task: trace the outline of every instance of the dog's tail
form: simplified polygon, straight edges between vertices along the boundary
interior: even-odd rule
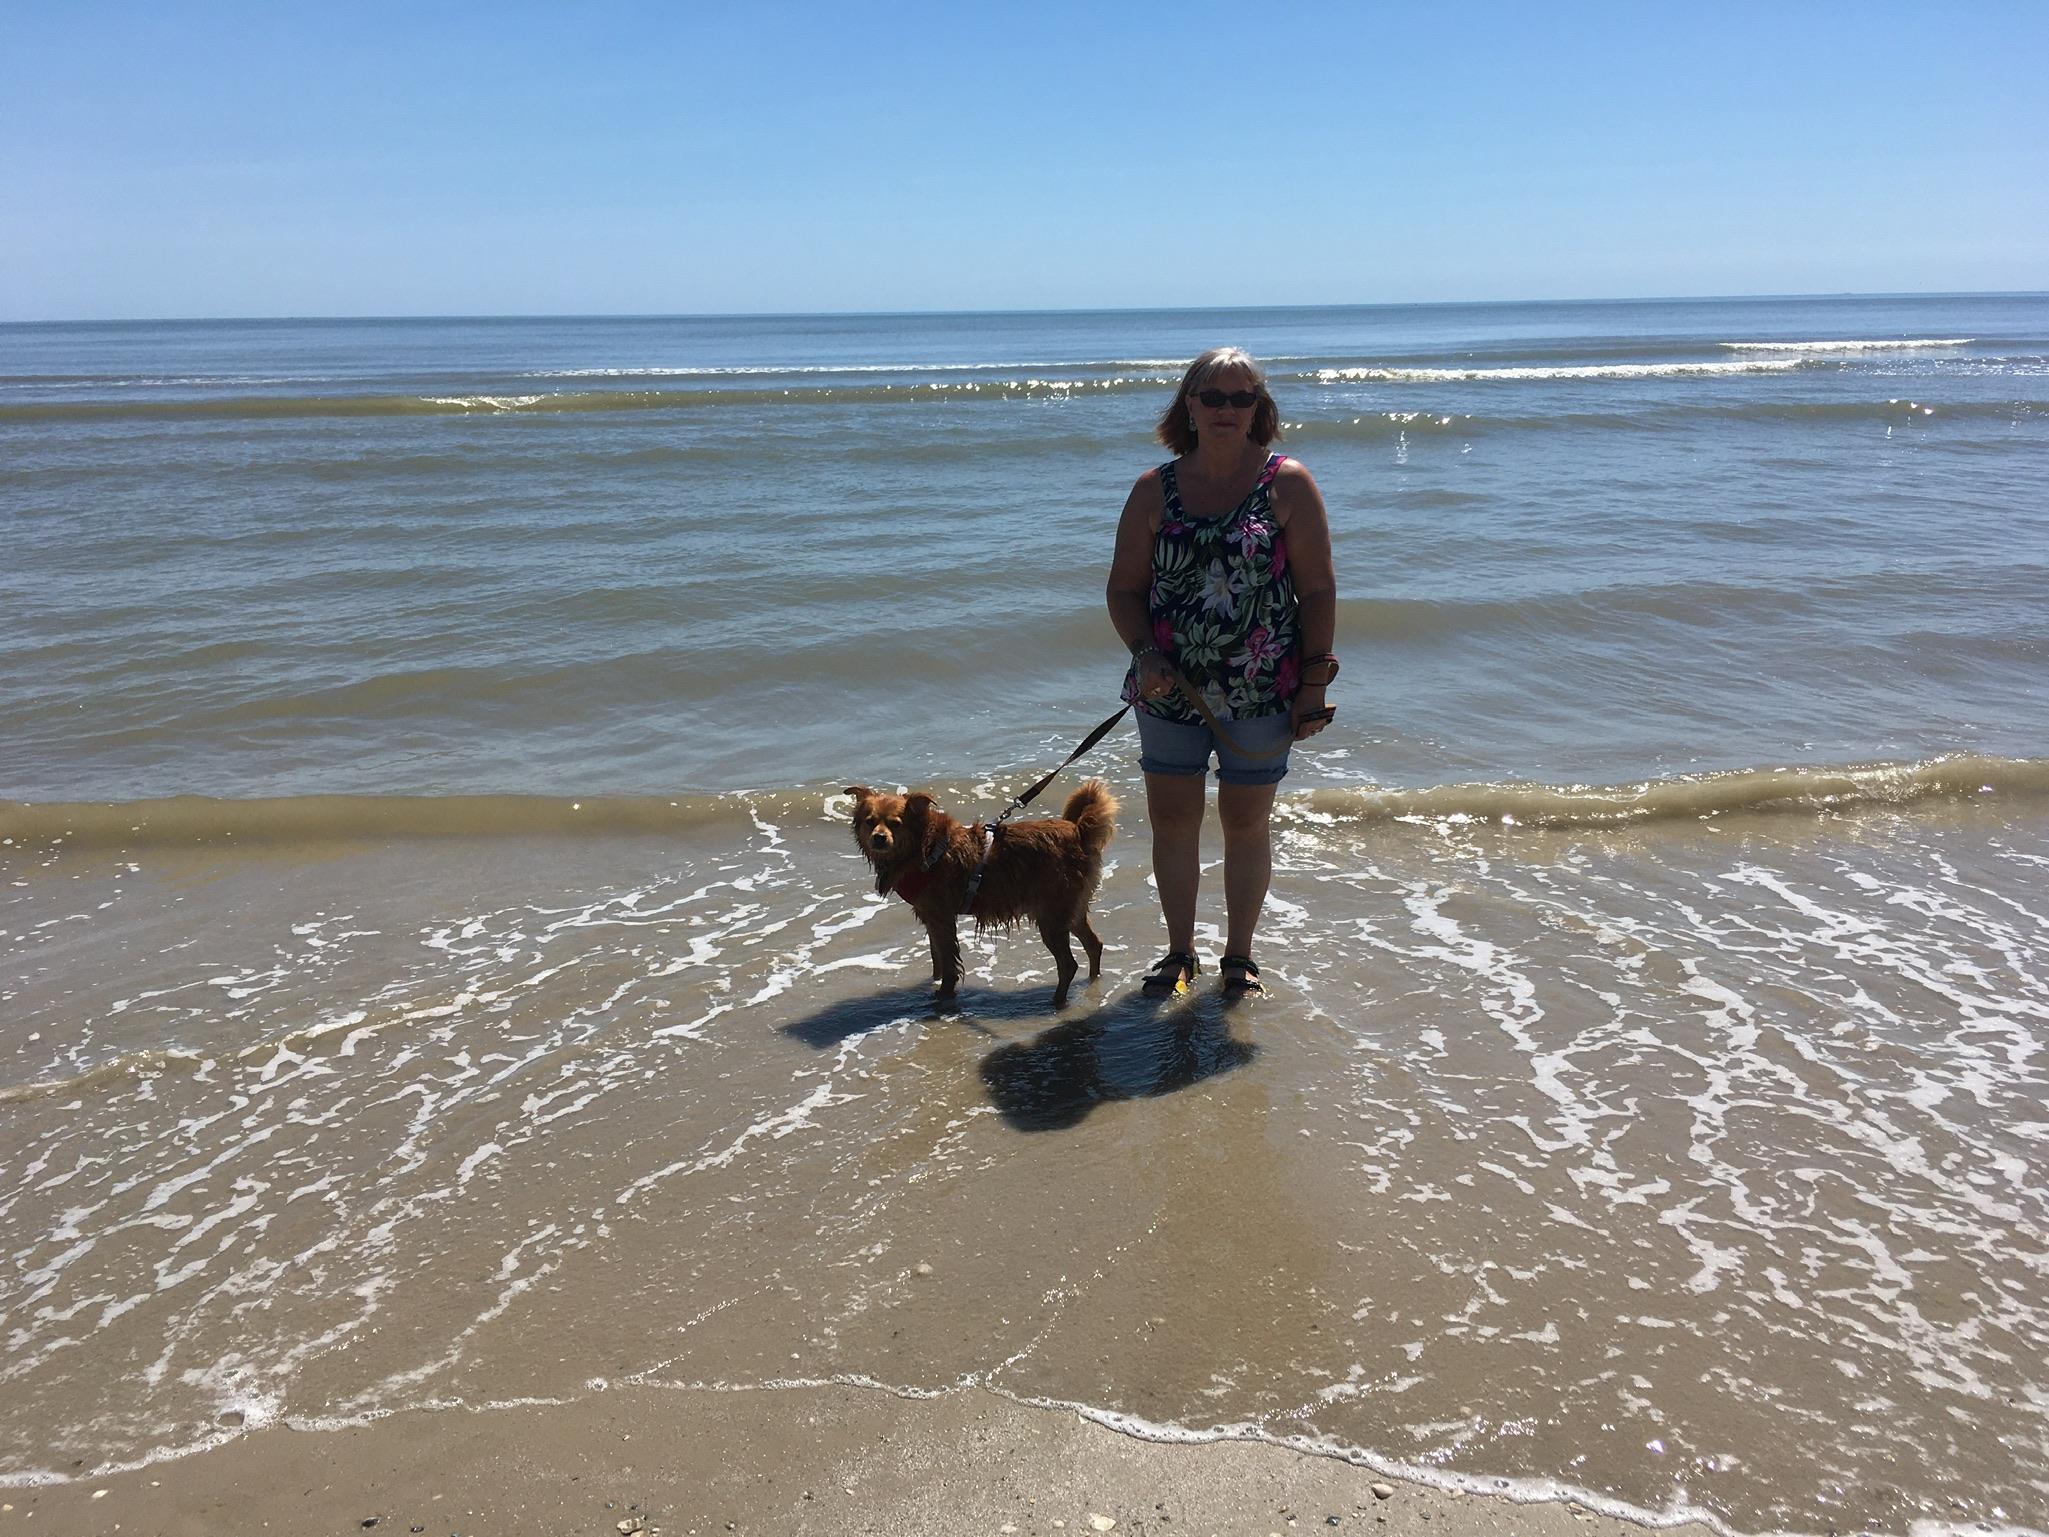
[[[1063,810],[1064,818],[1076,824],[1083,847],[1093,857],[1099,857],[1114,833],[1117,801],[1101,780],[1090,779],[1070,794]]]

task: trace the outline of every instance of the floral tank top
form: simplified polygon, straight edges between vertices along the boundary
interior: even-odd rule
[[[1180,501],[1175,463],[1159,468],[1165,508],[1152,550],[1152,579],[1148,602],[1154,644],[1179,667],[1219,720],[1257,718],[1287,711],[1298,688],[1299,603],[1289,571],[1285,534],[1272,513],[1272,484],[1286,456],[1274,452],[1249,495],[1233,511],[1214,519],[1190,519]],[[1200,722],[1201,718],[1178,691],[1156,699],[1138,699],[1135,662],[1125,681],[1123,698],[1163,720]]]

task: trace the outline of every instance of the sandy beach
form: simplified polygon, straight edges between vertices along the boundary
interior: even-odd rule
[[[1571,1502],[1530,1503],[1389,1479],[1338,1458],[1253,1442],[1170,1444],[1130,1437],[1064,1410],[1033,1407],[973,1388],[917,1400],[870,1388],[831,1385],[729,1392],[616,1391],[575,1404],[400,1414],[359,1427],[302,1432],[275,1427],[177,1463],[67,1486],[11,1491],[0,1530],[205,1537],[262,1531],[471,1534],[793,1534],[884,1533],[904,1537],[1121,1533],[1226,1537],[1322,1532],[1433,1533],[1441,1537],[1594,1537],[1644,1529]],[[1710,1527],[1691,1523],[1671,1529],[1706,1537]]]

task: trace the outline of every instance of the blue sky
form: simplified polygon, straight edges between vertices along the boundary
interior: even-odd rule
[[[24,4],[0,13],[0,319],[250,315],[656,313],[1107,307],[2049,288],[2049,3],[1682,3],[1013,5],[547,4]]]

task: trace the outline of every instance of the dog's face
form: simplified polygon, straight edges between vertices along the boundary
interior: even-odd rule
[[[848,786],[845,792],[854,798],[853,826],[857,842],[864,854],[879,868],[895,865],[907,855],[923,850],[932,798],[919,792],[902,796],[871,790],[863,786]]]

